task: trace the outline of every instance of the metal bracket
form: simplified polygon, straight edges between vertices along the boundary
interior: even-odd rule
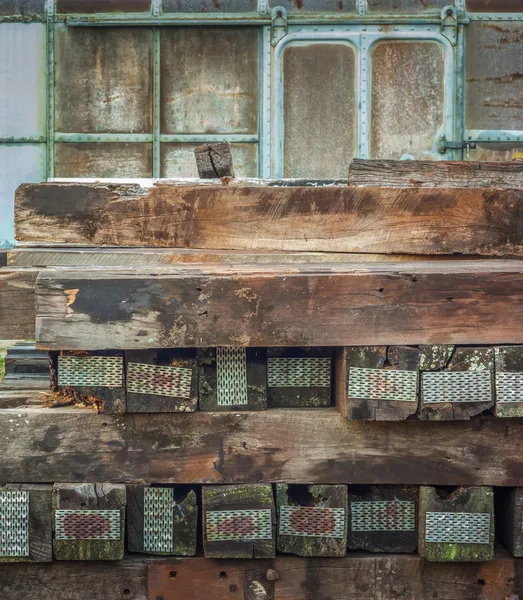
[[[367,14],[368,12],[368,1],[366,0],[357,0],[357,7],[358,15],[363,16]]]
[[[455,7],[450,5],[447,5],[442,9],[441,14],[441,33],[454,47],[457,43],[458,27],[457,11]]]
[[[272,9],[271,14],[271,42],[272,46],[276,46],[279,41],[287,34],[288,28],[288,19],[287,10],[283,7],[277,6]]]
[[[446,136],[442,136],[440,140],[440,144],[439,151],[441,154],[445,154],[446,150],[467,150],[476,148],[476,143],[472,141],[461,141],[457,142],[453,141],[449,141]]]
[[[257,0],[257,10],[258,14],[263,15],[268,15],[269,13],[269,7],[268,0]]]

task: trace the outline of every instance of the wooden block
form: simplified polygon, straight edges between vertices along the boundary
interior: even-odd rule
[[[0,487],[0,562],[48,562],[52,560],[52,486],[43,484],[7,484]]]
[[[202,179],[209,179],[227,177],[234,177],[234,172],[230,142],[217,142],[197,146],[194,151],[199,177]]]
[[[272,408],[293,407],[316,407],[329,406],[331,402],[332,358],[333,352],[331,348],[313,348],[309,347],[295,348],[276,348],[267,348],[267,384],[268,406]]]
[[[94,405],[99,412],[122,413],[126,411],[126,400],[123,352],[112,351],[80,352],[65,352],[50,353],[51,361],[51,383],[54,391],[59,391],[89,405]]]
[[[81,484],[64,484],[53,485],[53,529],[54,535],[53,546],[54,558],[58,560],[122,560],[124,552],[124,541],[126,494],[125,485],[105,483]]]
[[[440,562],[459,561],[488,561],[493,558],[494,538],[494,495],[492,487],[459,487],[452,489],[421,486],[419,501],[419,554],[428,561]]]
[[[461,188],[447,189],[323,186],[284,187],[280,185],[253,186],[240,183],[227,185],[182,185],[160,184],[146,188],[135,185],[80,184],[62,183],[24,184],[17,189],[15,204],[15,233],[19,241],[130,246],[153,246],[209,249],[344,252],[392,254],[464,254],[493,256],[514,256],[523,254],[523,218],[519,210],[523,195],[522,189]]]
[[[260,484],[247,485],[203,486],[203,507],[204,553],[207,558],[275,558],[275,510],[272,486]]]
[[[349,531],[348,546],[349,550],[363,550],[373,552],[412,553],[416,550],[418,543],[417,508],[418,486],[372,485],[370,486],[349,486]]]
[[[418,378],[420,353],[418,348],[403,346],[392,346],[387,348],[382,346],[345,347],[347,382],[347,408],[346,413],[349,419],[356,420],[387,421],[404,420],[416,414],[418,407]]]
[[[517,346],[503,346],[494,348],[495,358],[495,371],[496,401],[494,414],[499,417],[523,417],[523,345]]]
[[[488,410],[494,406],[494,348],[458,347],[421,346],[422,357],[420,418],[424,420],[467,420]]]
[[[510,552],[515,557],[523,557],[523,487],[516,487],[514,488],[496,488],[495,494],[496,536],[501,542]]]
[[[35,339],[35,285],[38,273],[38,269],[9,269],[1,268],[0,273],[0,339],[9,340],[30,340]]]
[[[184,486],[159,487],[146,485],[128,485],[127,490],[127,547],[129,552],[134,552],[165,555],[192,556],[196,555],[198,512],[197,499],[195,491]]]
[[[327,557],[337,557],[346,555],[347,539],[347,485],[296,485],[276,484],[276,502],[278,517],[278,527],[277,548],[279,552],[293,554],[306,557],[320,556]]]
[[[200,410],[207,411],[263,410],[267,408],[267,379],[266,350],[261,348],[221,347],[198,350],[198,370],[199,404]]]
[[[349,186],[362,186],[430,188],[520,188],[523,174],[523,164],[514,162],[442,161],[371,160],[353,159],[349,169]]]
[[[307,266],[302,268],[290,265],[161,267],[142,269],[42,270],[37,283],[37,344],[40,348],[61,350],[142,349],[235,346],[263,347],[278,346],[415,345],[424,344],[479,344],[520,343],[523,338],[523,303],[518,301],[523,292],[523,260],[452,260],[405,263],[381,263]]]
[[[191,412],[197,410],[198,402],[196,353],[195,349],[171,349],[173,350],[141,351],[130,351],[126,353],[126,379],[127,412]]]

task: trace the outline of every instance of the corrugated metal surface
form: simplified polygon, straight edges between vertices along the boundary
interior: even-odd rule
[[[46,105],[45,42],[45,28],[43,24],[0,23],[0,138],[14,137],[46,136],[46,124],[45,109]]]
[[[198,177],[198,173],[194,156],[194,150],[198,144],[183,143],[177,144],[166,143],[162,144],[161,161],[161,169],[160,176],[168,178]],[[257,177],[257,144],[247,143],[243,144],[234,142],[231,146],[235,175],[238,177]]]
[[[346,44],[323,43],[299,44],[288,45],[283,55],[284,168],[284,177],[336,178],[346,176],[349,163],[357,148],[356,62],[354,49]]]
[[[56,109],[55,126],[57,131],[90,133],[97,132],[118,132],[150,133],[152,128],[152,59],[153,37],[151,29],[141,28],[70,28],[60,27],[55,33],[56,49],[55,80],[56,90]]]
[[[258,30],[254,28],[191,28],[165,28],[161,33],[161,91],[162,133],[257,133],[258,127],[257,113],[258,107]]]
[[[372,100],[371,123],[371,158],[380,158],[398,159],[405,155],[420,159],[437,160],[438,135],[442,136],[445,110],[444,103],[445,86],[444,81],[444,49],[439,43],[427,42],[408,42],[393,41],[377,43],[372,53]]]

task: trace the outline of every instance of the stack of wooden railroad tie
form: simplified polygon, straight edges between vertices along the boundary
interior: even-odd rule
[[[177,600],[207,597],[256,599],[359,598],[380,586],[382,598],[452,596],[466,588],[469,599],[491,592],[502,598],[523,593],[516,570],[523,552],[523,423],[523,261],[522,165],[511,163],[422,163],[414,161],[353,161],[347,184],[256,180],[156,184],[146,189],[135,185],[53,183],[20,186],[16,199],[17,239],[27,244],[8,252],[8,266],[0,269],[0,339],[35,339],[41,351],[49,351],[51,390],[22,393],[10,373],[0,388],[0,450],[2,457],[0,500],[0,562],[56,562],[40,575],[58,599],[81,596],[81,577],[61,560],[118,560],[110,569],[95,561],[81,569],[97,578],[92,597],[103,597],[112,586],[122,598]],[[0,589],[8,599],[27,589],[16,565],[0,566]],[[69,596],[57,584],[69,580]],[[377,554],[350,554],[355,549]]]

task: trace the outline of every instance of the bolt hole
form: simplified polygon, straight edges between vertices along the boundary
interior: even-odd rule
[[[169,576],[171,578],[176,578],[177,576],[177,571],[170,571]]]
[[[107,426],[107,424],[108,423],[104,422],[103,421],[102,426]]]
[[[477,582],[478,585],[483,585],[481,586],[485,585],[485,580],[483,579],[478,579]]]
[[[131,590],[128,588],[124,588],[122,591],[122,595],[125,597],[129,597],[131,594]]]
[[[158,596],[157,595],[156,600],[164,600],[164,597],[162,596]]]
[[[451,297],[447,297],[445,300],[448,302],[453,302],[454,299]]]
[[[413,282],[417,282],[417,277],[412,277],[411,280]]]
[[[381,287],[376,290],[380,293],[383,293],[384,292],[384,288]]]
[[[198,287],[197,286],[196,291],[201,292],[202,292],[202,288]]]
[[[227,572],[223,571],[222,570],[219,574],[219,578],[227,578],[228,576]]]
[[[449,8],[446,12],[447,16],[453,16],[453,10]]]

